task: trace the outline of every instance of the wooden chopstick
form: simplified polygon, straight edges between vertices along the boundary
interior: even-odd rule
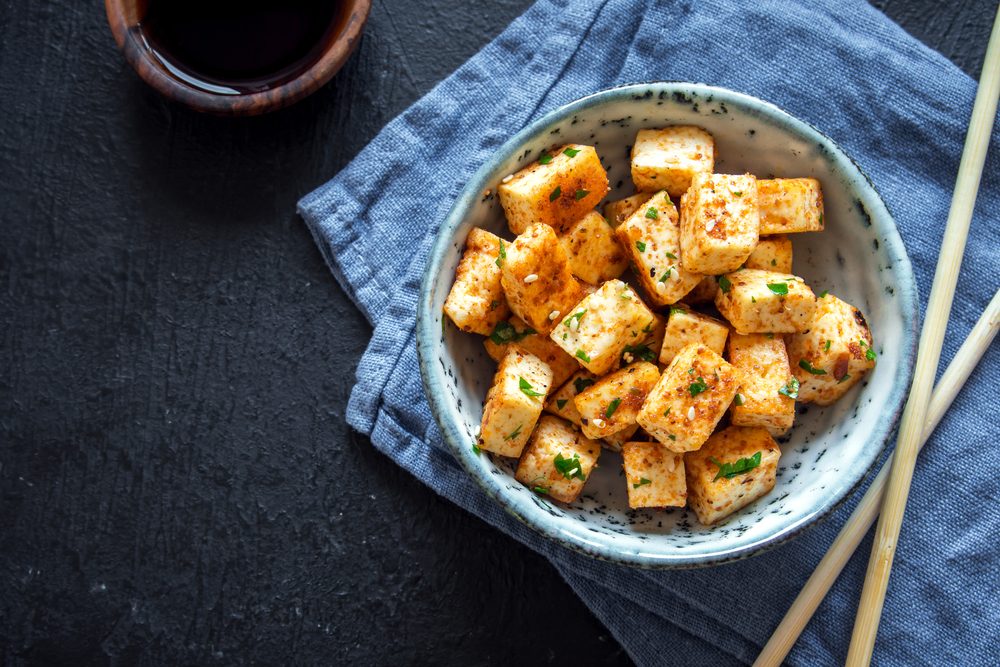
[[[920,440],[923,433],[932,384],[935,376],[986,154],[990,139],[1000,91],[1000,11],[998,11],[991,34],[960,164],[955,188],[921,334],[914,376],[904,412],[870,559],[846,662],[849,667],[869,665],[871,659],[889,577],[911,483]]]
[[[890,462],[886,462],[821,561],[802,589],[754,663],[754,667],[776,667],[781,664],[835,581],[877,518],[890,468]],[[1000,329],[1000,290],[998,290],[942,376],[933,393],[920,444],[922,448],[993,340]]]

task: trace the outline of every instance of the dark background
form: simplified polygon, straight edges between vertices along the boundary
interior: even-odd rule
[[[370,328],[332,279],[294,207],[298,198],[336,173],[387,122],[495,36],[530,3],[524,0],[468,4],[459,0],[375,2],[361,47],[333,82],[295,107],[259,119],[227,120],[203,116],[166,102],[140,82],[116,51],[99,1],[0,2],[0,502],[0,664],[54,664],[287,662],[620,664],[629,659],[543,559],[436,496],[347,429],[342,414]],[[888,0],[874,3],[919,38],[977,77],[996,5],[992,0],[954,2]]]

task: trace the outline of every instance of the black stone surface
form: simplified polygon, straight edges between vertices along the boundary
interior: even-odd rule
[[[0,460],[0,665],[196,664],[263,663],[626,664],[627,656],[544,560],[428,491],[346,427],[342,412],[370,329],[330,276],[293,206],[298,198],[337,172],[388,121],[486,43],[529,4],[524,0],[469,4],[456,0],[376,2],[362,46],[332,83],[294,108],[256,119],[225,120],[202,116],[167,103],[142,84],[115,51],[100,2],[11,0],[0,5]],[[980,0],[946,3],[884,0],[876,3],[918,37],[977,75],[996,3]]]

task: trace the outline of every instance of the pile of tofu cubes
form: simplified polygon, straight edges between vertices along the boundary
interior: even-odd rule
[[[876,365],[870,330],[861,311],[826,291],[818,295],[792,271],[792,234],[824,230],[823,200],[819,182],[811,178],[759,179],[752,174],[716,174],[714,137],[697,126],[639,130],[631,152],[631,171],[636,194],[596,209],[610,189],[596,148],[575,143],[552,148],[527,167],[503,179],[497,190],[513,240],[506,240],[480,228],[470,231],[444,311],[461,330],[485,336],[486,351],[499,365],[486,398],[475,450],[519,459],[515,478],[537,493],[567,504],[577,500],[605,448],[621,453],[630,508],[691,507],[703,524],[714,524],[774,489],[780,449],[774,438],[793,427],[796,401],[828,405],[843,395]]]

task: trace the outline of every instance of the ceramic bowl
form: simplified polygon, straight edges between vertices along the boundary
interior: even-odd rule
[[[444,221],[426,267],[418,309],[417,336],[421,369],[430,407],[454,455],[491,498],[541,534],[579,552],[610,561],[648,568],[701,567],[742,558],[789,540],[831,512],[855,489],[875,464],[897,422],[912,375],[916,340],[916,289],[908,257],[889,211],[865,174],[834,142],[810,125],[761,100],[732,91],[689,83],[649,83],[615,88],[587,96],[548,113],[511,138],[472,177]],[[793,235],[795,271],[818,293],[826,289],[864,310],[873,333],[879,363],[867,378],[831,407],[798,405],[794,429],[779,441],[782,453],[774,491],[713,527],[702,526],[690,510],[629,510],[620,455],[605,449],[579,500],[568,506],[537,495],[513,479],[516,461],[474,453],[472,446],[495,365],[485,353],[481,336],[464,333],[443,319],[442,311],[468,231],[477,226],[511,239],[495,190],[503,177],[530,163],[544,148],[572,141],[596,146],[613,185],[608,200],[632,195],[628,152],[638,129],[686,123],[706,128],[716,139],[717,173],[752,173],[761,177],[816,177],[822,184],[825,202],[825,232]]]

